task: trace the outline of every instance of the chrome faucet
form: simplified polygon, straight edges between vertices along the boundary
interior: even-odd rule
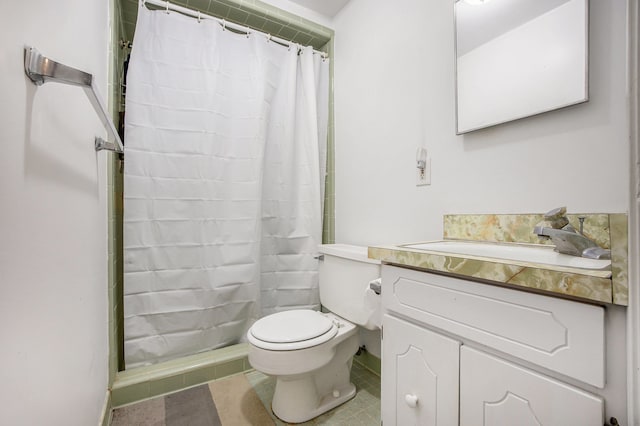
[[[610,259],[611,255],[610,250],[599,247],[597,243],[582,234],[582,219],[579,233],[570,223],[566,216],[566,207],[560,207],[547,212],[544,216],[545,220],[537,224],[534,228],[533,232],[539,236],[545,238],[550,238],[555,245],[555,250],[561,253],[588,258],[597,259]]]

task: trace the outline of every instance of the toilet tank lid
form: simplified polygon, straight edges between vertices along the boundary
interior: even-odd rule
[[[344,244],[323,244],[318,246],[318,251],[322,254],[328,255],[374,264],[381,264],[380,260],[368,258],[368,247],[364,246],[359,246]]]

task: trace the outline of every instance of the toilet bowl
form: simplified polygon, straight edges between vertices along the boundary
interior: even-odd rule
[[[272,410],[280,419],[292,423],[300,423],[313,418],[347,401],[355,395],[355,386],[349,382],[352,358],[358,348],[357,326],[331,313],[322,313],[310,310],[292,310],[271,315],[256,322],[248,334],[249,348],[249,361],[255,369],[269,375],[276,377],[276,386],[272,403]],[[307,340],[280,339],[288,329],[298,330],[307,325],[312,332]],[[279,322],[280,329],[271,336],[266,332],[267,328]],[[254,328],[261,329],[260,339],[256,335]],[[270,324],[266,327],[262,320],[266,320]]]
[[[366,248],[346,245],[321,245],[318,250],[325,256],[320,265],[320,298],[323,305],[331,311],[326,313],[305,309],[284,311],[264,317],[255,322],[246,335],[249,345],[249,363],[257,370],[277,378],[272,404],[272,409],[275,415],[286,422],[299,423],[312,419],[354,397],[356,390],[349,378],[353,357],[359,347],[358,326],[374,329],[380,326],[380,307],[379,296],[369,289],[369,282],[379,277],[380,263],[367,257]]]

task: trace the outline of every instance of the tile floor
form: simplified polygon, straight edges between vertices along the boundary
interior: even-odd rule
[[[342,405],[308,422],[303,423],[300,425],[326,425],[337,426],[341,425],[356,426],[380,426],[380,378],[359,364],[354,361],[351,373],[352,382],[356,385],[357,392],[354,398]],[[277,426],[288,425],[275,417],[271,411],[270,404],[275,385],[274,379],[256,371],[246,373],[247,378],[272,417]]]
[[[181,425],[211,424],[210,420],[202,422],[202,416],[198,416],[195,409],[189,407],[189,402],[194,402],[193,392],[201,388],[206,388],[207,384],[158,397],[116,409],[111,424],[131,426],[151,425],[155,426],[168,424]],[[351,380],[356,385],[357,392],[354,398],[340,406],[324,414],[300,425],[317,425],[380,426],[380,377],[354,361],[351,372]],[[288,424],[275,417],[271,410],[271,402],[276,380],[255,370],[244,373],[246,386],[252,386],[257,396],[254,404],[263,404],[266,410],[265,416],[271,416],[276,426],[284,426]],[[224,426],[232,424],[244,424],[248,422],[224,421],[221,416],[215,424],[220,424]],[[167,421],[167,412],[175,412],[171,421]],[[172,410],[167,410],[167,401],[171,402]],[[207,389],[208,401],[212,396]],[[209,386],[213,386],[217,381],[209,382]],[[216,407],[219,414],[222,407]]]

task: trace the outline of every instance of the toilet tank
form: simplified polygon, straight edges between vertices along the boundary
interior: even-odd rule
[[[319,252],[324,255],[319,266],[319,291],[321,304],[328,310],[349,321],[371,330],[380,328],[381,313],[380,296],[375,294],[369,287],[370,281],[380,278],[381,262],[367,257],[367,247],[338,244],[319,245]]]

